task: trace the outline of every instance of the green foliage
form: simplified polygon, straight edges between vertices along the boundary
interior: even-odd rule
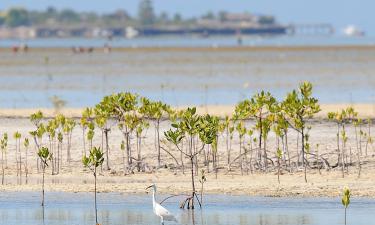
[[[65,122],[63,126],[63,129],[64,133],[71,133],[76,125],[76,122],[72,119],[66,118]]]
[[[277,103],[275,98],[268,92],[261,91],[261,92],[256,94],[249,100],[245,100],[236,105],[234,116],[235,121],[236,120],[255,119],[256,123],[254,128],[257,129],[261,135],[259,141],[261,144],[261,138],[266,139],[268,135],[271,128],[273,117],[273,113],[275,113],[277,109]]]
[[[343,194],[342,201],[343,206],[346,208],[348,207],[350,203],[350,199],[351,195],[350,190],[348,188],[344,188]]]
[[[154,11],[151,0],[142,0],[139,5],[138,14],[138,18],[141,24],[144,25],[150,25],[154,24],[155,20],[155,16]]]
[[[104,154],[101,150],[100,147],[93,147],[91,151],[90,149],[90,153],[89,156],[83,156],[82,161],[83,165],[93,171],[94,171],[94,168],[96,168],[102,165],[104,161]]]
[[[39,125],[43,119],[43,113],[40,111],[39,111],[35,113],[30,115],[30,121],[37,127],[39,127]]]
[[[88,123],[88,127],[89,129],[87,133],[87,139],[91,141],[92,140],[93,140],[95,133],[95,125],[92,121],[91,123]]]
[[[183,138],[188,137],[198,136],[200,141],[205,144],[211,144],[215,152],[217,149],[217,138],[219,130],[219,118],[211,115],[200,116],[196,114],[196,107],[192,108],[189,108],[184,111],[179,122],[171,124],[173,129],[167,130],[164,134],[167,140],[177,146],[181,142]]]
[[[28,11],[22,8],[11,8],[7,13],[5,17],[5,25],[9,26],[10,27],[25,26],[29,25],[29,15]]]
[[[126,147],[125,146],[125,142],[126,141],[122,140],[120,145],[120,149],[123,151],[124,151]]]
[[[267,114],[267,112],[272,112],[276,109],[275,108],[276,99],[268,92],[261,91],[261,92],[256,94],[249,100],[245,100],[236,105],[234,119],[239,119],[258,118],[262,116],[262,114]]]
[[[305,82],[300,85],[298,92],[295,90],[288,94],[286,99],[282,103],[282,107],[284,111],[293,124],[295,129],[300,130],[305,128],[305,120],[313,117],[317,113],[321,111],[320,106],[317,99],[311,96],[312,94],[312,84],[308,82]]]
[[[177,146],[177,145],[181,143],[182,139],[185,137],[181,130],[177,129],[173,130],[171,129],[165,132],[164,133],[165,136],[167,140],[168,141],[172,143]]]
[[[26,138],[24,139],[24,143],[23,143],[25,148],[28,148],[29,146],[29,140],[30,139]]]
[[[5,152],[7,148],[8,142],[8,137],[7,133],[4,133],[2,139],[0,141],[0,145],[1,151]]]
[[[278,147],[276,154],[278,159],[281,159],[283,154],[282,150],[279,148]]]
[[[41,147],[38,152],[37,154],[39,158],[40,158],[43,163],[42,165],[44,169],[48,165],[47,162],[52,159],[52,153],[50,153],[48,148],[46,147]]]
[[[242,121],[238,123],[236,127],[236,131],[237,131],[241,139],[244,135],[245,135],[247,130],[246,129],[244,125],[243,121]]]
[[[21,134],[17,131],[16,131],[13,136],[15,139],[20,139],[21,138]]]
[[[207,180],[205,173],[205,169],[204,171],[202,168],[200,176],[199,181],[201,184],[204,184]]]
[[[217,138],[219,130],[219,118],[215,116],[212,116],[207,114],[207,115],[200,117],[200,127],[199,136],[201,141],[206,144],[211,144],[211,147],[212,145],[214,151],[217,151]]]

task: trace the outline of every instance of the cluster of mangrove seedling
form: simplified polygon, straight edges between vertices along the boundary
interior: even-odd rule
[[[191,176],[192,193],[182,202],[181,208],[193,209],[196,201],[202,206],[203,184],[206,180],[205,173],[214,173],[217,178],[218,170],[233,171],[237,168],[240,174],[277,172],[279,183],[282,172],[304,171],[304,178],[307,183],[307,170],[341,168],[342,176],[349,172],[347,166],[356,165],[360,176],[362,155],[368,155],[368,145],[372,144],[371,131],[371,120],[365,121],[361,120],[353,108],[328,113],[328,119],[337,124],[337,148],[329,152],[319,153],[319,144],[311,145],[310,136],[313,116],[320,111],[318,100],[312,96],[312,84],[304,81],[297,90],[290,91],[283,101],[279,101],[268,92],[263,91],[237,104],[233,115],[222,118],[208,114],[199,115],[195,107],[184,110],[175,110],[170,106],[159,101],[153,101],[128,92],[106,96],[95,106],[84,110],[80,119],[66,117],[60,113],[53,118],[45,118],[42,112],[37,112],[29,117],[35,128],[26,135],[17,132],[13,135],[15,142],[15,155],[18,181],[21,185],[23,173],[27,184],[28,172],[27,157],[30,143],[28,138],[33,139],[37,155],[37,171],[43,173],[43,187],[46,168],[50,166],[52,175],[58,175],[63,167],[71,170],[70,165],[73,160],[72,155],[81,155],[83,164],[93,172],[96,187],[97,166],[101,171],[113,169],[111,152],[119,150],[122,154],[122,171],[124,175],[140,172],[147,172],[160,168],[169,168]],[[154,153],[148,161],[154,160],[153,166],[146,162],[146,157],[142,150],[148,129],[154,129]],[[9,136],[5,133],[2,137],[0,145],[2,153],[2,184],[4,184],[4,172],[8,165],[7,159]],[[110,149],[109,136],[116,126],[123,138],[116,143],[117,149]],[[350,125],[354,126],[356,147],[355,151],[347,146],[347,129]],[[82,132],[82,145],[73,147],[72,142],[73,131],[80,128]],[[296,138],[296,148],[290,148],[290,136],[292,131]],[[195,180],[199,175],[202,170],[200,179],[201,191],[198,193]],[[94,146],[93,142],[95,138],[102,140],[100,146]],[[271,137],[275,138],[274,145],[269,144]],[[334,160],[328,158],[333,155]]]

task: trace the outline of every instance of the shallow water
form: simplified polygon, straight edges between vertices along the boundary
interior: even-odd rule
[[[0,49],[0,107],[13,108],[26,108],[53,107],[50,98],[56,95],[67,102],[67,107],[82,107],[93,106],[101,100],[103,96],[119,91],[131,91],[155,100],[161,100],[175,106],[190,105],[220,104],[231,105],[261,90],[269,91],[280,100],[302,81],[311,81],[314,86],[314,95],[323,103],[375,103],[375,48],[353,48],[304,48],[300,49],[286,48],[280,49],[276,48],[270,49],[224,50],[219,48],[169,51],[162,48],[153,51],[137,50],[114,52],[106,54],[97,48],[92,54],[74,54],[68,48],[64,51],[32,51],[15,54],[5,49]],[[360,41],[353,39],[354,44],[367,44],[371,38],[366,38]],[[281,39],[281,43],[298,43],[298,39]],[[86,43],[85,40],[68,39],[68,43]],[[350,39],[342,45],[351,45]],[[167,43],[175,40],[160,39]],[[54,40],[46,40],[47,45]],[[87,43],[93,42],[87,39]]]
[[[326,225],[338,225],[343,224],[343,209],[339,199],[325,198],[308,199],[304,198],[274,198],[214,195],[210,195],[204,198],[205,204],[204,210],[195,210],[194,217],[189,211],[178,209],[178,198],[169,200],[164,204],[177,218],[180,224],[215,225]],[[45,219],[43,224],[43,211],[40,205],[40,193],[27,192],[25,193],[0,193],[0,224],[9,225],[13,224],[22,225],[90,225],[94,224],[93,203],[93,195],[88,193],[46,193]],[[159,224],[159,218],[153,215],[152,211],[151,196],[145,195],[125,195],[114,193],[100,193],[98,197],[98,208],[99,222],[104,225],[148,225]],[[374,221],[375,200],[365,199],[352,199],[348,214],[348,224],[367,225]],[[172,225],[177,223],[165,222]]]

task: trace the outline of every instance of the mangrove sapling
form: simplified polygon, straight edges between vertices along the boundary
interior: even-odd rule
[[[56,173],[59,174],[61,167],[62,169],[63,163],[63,159],[62,161],[63,153],[62,154],[63,147],[63,141],[64,137],[63,132],[64,134],[65,124],[67,123],[67,119],[64,115],[60,114],[55,117],[56,128],[57,138],[57,159],[56,166],[57,170]]]
[[[97,211],[97,187],[96,189],[97,183],[97,167],[101,166],[103,164],[104,160],[104,155],[100,148],[101,147],[94,147],[90,152],[89,156],[83,156],[82,161],[82,162],[85,167],[90,169],[93,174],[94,178],[94,188],[95,214],[95,218],[96,224],[98,224]]]
[[[253,156],[253,141],[255,145],[257,143],[256,138],[253,138],[253,135],[254,133],[252,129],[249,129],[247,132],[248,137],[249,135],[249,144],[248,142],[250,157],[248,164],[249,169],[248,168],[247,173],[248,175],[248,170],[250,170],[251,174],[253,174],[253,162],[252,164]]]
[[[278,182],[280,185],[280,161],[282,157],[283,152],[282,151],[280,148],[278,148],[276,153],[278,166],[278,173],[277,171],[278,177]]]
[[[220,129],[222,133],[225,129],[226,137],[226,142],[227,160],[227,165],[229,165],[231,157],[231,148],[230,150],[231,145],[230,143],[232,139],[232,137],[230,135],[230,129],[232,120],[231,119],[229,116],[226,116],[224,121],[221,125],[221,127]]]
[[[209,132],[213,132],[213,134],[210,133],[208,138],[212,138],[212,140],[204,140],[202,141],[206,143],[212,141],[211,143],[207,145],[211,151],[209,152],[212,154],[213,170],[215,173],[215,177],[217,180],[218,168],[218,158],[217,160],[218,154],[218,140],[220,124],[219,123],[220,119],[218,118],[220,117],[207,115],[203,117],[201,121],[201,126],[200,124],[202,131],[203,129]],[[207,137],[201,136],[200,138],[201,140]],[[212,135],[216,136],[214,137],[210,136]],[[209,159],[208,162],[206,163],[209,163]]]
[[[352,122],[354,118],[357,114],[352,107],[348,107],[347,109],[343,109],[340,113],[338,112],[329,112],[328,114],[328,118],[330,121],[334,121],[337,125],[337,143],[338,161],[338,165],[340,165],[341,163],[342,177],[344,177],[345,165],[345,154],[346,144],[348,140],[348,138],[346,134],[345,124]],[[341,137],[341,152],[340,149],[340,135]],[[341,128],[341,133],[340,131]]]
[[[16,142],[15,145],[15,157],[16,161],[17,175],[17,182],[18,184],[22,184],[22,175],[21,169],[22,171],[21,153],[20,144],[21,135],[18,131],[16,132],[15,132],[13,136]]]
[[[240,165],[241,175],[243,175],[243,162],[244,158],[242,150],[243,149],[244,141],[244,137],[247,131],[243,123],[243,121],[241,121],[237,124],[236,129],[237,130],[239,137],[239,147]]]
[[[8,142],[8,137],[7,133],[4,133],[2,139],[1,138],[0,144],[2,155],[2,161],[1,159],[2,163],[2,185],[4,185],[5,169],[4,155],[6,154]]]
[[[45,131],[44,126],[42,122],[43,118],[44,117],[42,112],[40,111],[37,112],[30,115],[30,121],[35,125],[36,129],[37,130],[29,132],[33,137],[33,138],[36,149],[40,150],[40,146],[42,143],[42,137]],[[37,157],[37,166],[38,174],[40,169],[39,162],[39,157]]]
[[[263,171],[266,171],[268,167],[267,151],[266,147],[266,143],[262,142],[267,135],[262,132],[266,131],[270,131],[268,127],[262,127],[265,125],[269,125],[269,123],[264,121],[275,111],[276,107],[276,99],[268,92],[261,91],[261,92],[256,94],[249,100],[245,100],[236,105],[235,113],[235,117],[239,119],[255,119],[256,123],[255,124],[255,128],[259,133],[259,149],[258,147],[259,155],[258,153],[259,159],[259,163],[263,163]],[[263,151],[261,154],[261,149]]]
[[[89,125],[92,121],[92,117],[93,111],[91,108],[85,108],[85,109],[82,113],[82,118],[81,116],[80,124],[82,129],[83,141],[83,146],[82,157],[85,156],[86,156],[86,141],[85,143],[86,137],[86,130]]]
[[[51,155],[52,175],[56,175],[57,168],[56,167],[56,158],[57,154],[55,152],[55,141],[57,124],[55,120],[49,120],[47,126],[46,125],[46,130],[48,135],[49,145],[49,150],[51,153]]]
[[[143,118],[138,116],[135,114],[129,114],[125,116],[125,120],[121,123],[120,121],[119,125],[120,129],[125,126],[128,133],[127,155],[127,160],[128,170],[133,173],[133,156],[131,146],[131,140],[134,132],[137,137],[136,139],[137,143],[136,145],[137,149],[137,153],[139,153],[139,160],[141,160],[140,151],[140,143],[141,133],[143,130],[142,126],[147,126],[147,124],[142,124],[144,123]],[[140,169],[141,161],[136,160],[138,161],[136,166],[140,172]],[[140,130],[140,133],[136,132]]]
[[[288,133],[289,125],[287,121],[283,112],[282,105],[276,110],[276,112],[273,117],[273,129],[278,140],[281,139],[282,147],[282,153],[283,159],[282,157],[283,162],[287,168],[288,166],[291,171],[291,164],[290,155],[288,147]]]
[[[122,153],[123,165],[124,174],[125,176],[127,171],[126,166],[125,155],[126,145],[124,140],[122,140],[120,145],[120,149]]]
[[[350,190],[348,188],[344,188],[342,200],[342,203],[344,207],[344,222],[345,220],[344,224],[346,225],[347,223],[347,209],[350,203],[350,199],[351,195]]]
[[[368,147],[369,143],[371,146],[373,142],[373,138],[371,136],[371,128],[372,122],[370,118],[368,120],[367,118],[368,131],[366,135],[365,134],[366,139],[365,152],[366,157],[368,153]]]
[[[124,92],[126,93],[122,93],[114,94],[109,96],[105,96],[103,101],[107,101],[109,105],[108,110],[109,115],[115,117],[118,122],[118,126],[124,136],[126,150],[127,158],[127,170],[131,167],[132,160],[131,156],[130,133],[129,127],[127,125],[126,120],[129,120],[128,116],[133,115],[133,117],[136,113],[138,101],[138,96],[128,92]]]
[[[200,198],[201,196],[200,200],[201,199],[200,201],[203,206],[203,198],[204,184],[207,180],[205,174],[205,172],[202,168],[201,173],[201,175],[199,179],[200,185],[201,183]]]
[[[95,115],[95,121],[98,127],[100,128],[101,132],[101,147],[104,151],[104,140],[102,139],[105,139],[105,144],[106,164],[106,169],[110,171],[110,159],[109,154],[110,154],[109,150],[109,146],[108,135],[111,130],[109,123],[110,118],[111,116],[112,106],[109,98],[104,98],[100,103],[96,105],[94,109]]]
[[[308,137],[306,132],[309,127],[307,125],[307,120],[311,118],[320,111],[320,107],[317,99],[312,97],[312,84],[308,82],[305,82],[300,85],[298,92],[295,90],[288,94],[286,99],[282,103],[282,107],[286,114],[289,125],[299,133],[301,137],[301,144],[302,162],[304,169],[305,181],[307,184],[306,166],[305,159],[305,150],[309,147],[309,143],[306,142]]]
[[[195,164],[194,163],[198,154],[203,150],[206,144],[212,144],[217,137],[217,127],[209,125],[211,124],[206,122],[213,119],[208,115],[203,117],[196,115],[196,108],[188,108],[183,114],[180,121],[172,124],[174,130],[170,129],[164,133],[167,140],[176,146],[177,149],[181,152],[189,159],[190,163],[191,177],[192,189],[192,193],[190,197],[183,201],[180,207],[184,208],[186,204],[188,209],[194,209],[194,198],[198,199],[197,200],[201,208],[201,204],[197,195],[195,186],[194,173]],[[188,145],[185,149],[181,149],[179,145],[183,140],[187,141]],[[201,143],[201,147],[198,147],[198,141],[194,141],[197,137]]]
[[[142,157],[141,153],[142,141],[142,135],[145,129],[146,129],[149,127],[149,123],[143,119],[138,123],[138,124],[136,128],[136,138],[137,142],[136,146],[137,152],[137,169],[139,173],[141,171]]]
[[[25,168],[25,181],[27,185],[28,183],[28,152],[29,144],[29,140],[30,139],[26,138],[24,140],[24,144],[23,142],[25,149],[25,166],[24,164]]]
[[[142,105],[140,106],[138,111],[146,117],[154,121],[155,133],[155,140],[154,140],[156,151],[157,149],[158,157],[157,156],[158,163],[158,167],[162,166],[161,165],[161,160],[160,133],[160,124],[163,117],[166,117],[167,114],[170,114],[171,108],[167,105],[159,101],[155,102],[151,101],[148,99],[143,97],[141,100]]]
[[[361,162],[360,158],[362,153],[361,146],[361,136],[362,131],[361,128],[362,120],[360,118],[356,118],[353,122],[355,129],[356,142],[357,152],[357,161],[358,177],[359,179],[361,172]],[[359,134],[358,136],[358,132],[357,127],[359,127]],[[359,139],[358,137],[359,135]]]
[[[44,206],[44,197],[45,189],[44,191],[45,177],[45,173],[46,169],[48,166],[48,162],[51,161],[52,157],[52,153],[50,153],[49,149],[46,147],[41,147],[37,153],[39,158],[40,158],[42,171],[42,201],[41,206],[45,207]]]
[[[67,143],[67,157],[66,159],[69,164],[70,164],[71,160],[71,150],[72,136],[73,130],[76,125],[76,122],[72,119],[66,118],[66,120],[63,129],[64,133],[66,137]]]
[[[104,149],[104,132],[106,128],[106,120],[108,119],[103,116],[97,114],[97,112],[96,111],[96,115],[94,120],[97,126],[101,131],[101,149]],[[106,170],[110,170],[109,161],[109,151],[107,151],[105,152],[106,156]]]
[[[57,160],[58,158],[57,165],[57,170],[56,174],[59,174],[61,165],[60,162],[62,162],[62,155],[61,151],[62,152],[63,139],[63,135],[60,131],[57,136],[58,143],[57,150],[57,155],[58,153]]]
[[[87,141],[89,142],[89,148],[92,149],[93,145],[93,140],[95,133],[95,126],[94,122],[89,122],[91,123],[88,123]]]

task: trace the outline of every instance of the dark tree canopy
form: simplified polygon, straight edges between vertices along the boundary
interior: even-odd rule
[[[150,25],[154,24],[155,20],[155,16],[153,7],[152,2],[151,0],[142,0],[139,5],[139,10],[138,14],[139,20],[142,25]]]

